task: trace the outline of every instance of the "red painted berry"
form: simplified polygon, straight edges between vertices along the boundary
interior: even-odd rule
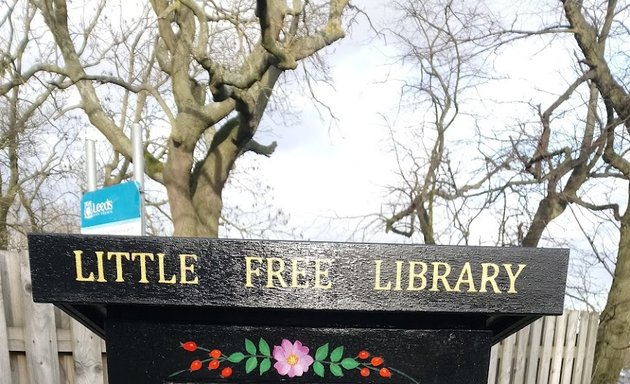
[[[215,349],[210,352],[210,356],[214,359],[218,359],[220,358],[222,354],[220,350],[216,349]]]
[[[197,347],[197,344],[193,341],[188,341],[186,342],[181,344],[182,348],[186,350],[187,351],[192,352],[196,351]]]
[[[195,360],[191,363],[190,367],[190,371],[195,371],[199,370],[202,366],[202,362],[199,360]]]
[[[227,378],[231,376],[233,372],[232,368],[230,367],[226,367],[221,371],[221,375],[219,375],[223,378]]]
[[[361,376],[366,377],[368,377],[370,374],[370,370],[366,367],[365,367],[360,370],[360,372]]]
[[[218,360],[211,360],[208,365],[208,369],[211,370],[217,369],[219,367],[220,363]]]
[[[382,364],[384,362],[383,358],[379,357],[373,357],[371,360],[371,364],[374,366],[378,366]]]
[[[384,367],[379,370],[379,375],[382,377],[387,378],[391,378],[392,375],[390,370]]]
[[[369,358],[370,355],[368,351],[364,350],[361,350],[358,355],[359,358],[362,359],[366,360],[365,359]]]

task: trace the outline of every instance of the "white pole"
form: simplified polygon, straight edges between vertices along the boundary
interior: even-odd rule
[[[95,141],[87,139],[86,142],[86,160],[87,182],[87,187],[88,191],[95,191],[97,187],[96,174],[96,166],[95,145]]]
[[[132,124],[132,131],[133,160],[134,178],[139,185],[140,193],[140,206],[141,228],[141,236],[146,235],[145,222],[144,186],[144,149],[142,135],[143,131],[139,124]]]

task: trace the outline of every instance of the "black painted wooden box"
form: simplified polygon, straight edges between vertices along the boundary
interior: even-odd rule
[[[541,316],[562,314],[569,251],[557,249],[506,248],[276,241],[32,234],[28,236],[34,301],[53,303],[106,339],[110,384],[213,383],[333,383],[486,384],[491,345]]]

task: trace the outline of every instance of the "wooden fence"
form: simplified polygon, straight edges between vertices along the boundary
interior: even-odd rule
[[[30,274],[26,252],[0,252],[0,384],[107,384],[107,374],[104,342],[81,325],[49,304],[36,304],[31,301]],[[568,311],[564,316],[543,318],[492,348],[488,384],[589,384],[598,318],[598,313]]]
[[[492,348],[488,384],[590,384],[593,357],[599,317],[598,313],[581,311],[567,311],[560,317],[545,317],[507,338]]]
[[[104,357],[105,347],[101,339],[51,305],[33,303],[31,294],[30,271],[26,252],[0,252],[0,384],[107,384],[106,361]]]

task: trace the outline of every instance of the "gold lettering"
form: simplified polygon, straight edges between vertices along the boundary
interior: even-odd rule
[[[455,286],[453,290],[460,293],[460,285],[463,283],[468,284],[468,292],[477,292],[472,274],[470,263],[466,262],[463,267],[460,273],[459,277]]]
[[[402,273],[403,261],[396,261],[396,281],[394,290],[398,291],[402,290],[401,284],[402,280]]]
[[[154,255],[151,253],[132,253],[131,256],[131,261],[135,261],[137,257],[138,258],[140,259],[140,278],[139,282],[141,283],[148,284],[149,282],[147,278],[146,263],[147,258],[148,258],[152,261],[154,261]]]
[[[427,282],[425,275],[427,271],[427,264],[424,262],[409,261],[409,284],[407,290],[410,291],[417,291],[425,289]],[[416,264],[421,266],[421,270],[418,274],[415,271]],[[415,286],[415,282],[418,277],[421,282],[420,286],[418,287]]]
[[[75,257],[76,277],[76,281],[85,282],[92,282],[95,280],[94,273],[90,272],[88,276],[86,278],[83,274],[83,270],[82,261],[83,251],[81,250],[75,250],[74,253]]]
[[[128,252],[108,252],[107,255],[108,260],[111,260],[113,256],[116,260],[116,275],[117,277],[115,281],[118,282],[124,282],[123,271],[123,266],[122,262],[123,258],[127,259],[129,262],[130,256]]]
[[[432,286],[430,291],[439,291],[438,284],[441,281],[444,288],[447,292],[452,290],[447,280],[447,278],[451,271],[451,267],[448,263],[442,262],[433,262],[433,267]],[[444,265],[444,273],[440,273],[440,267]]]
[[[332,289],[332,281],[323,282],[321,278],[329,278],[329,268],[323,269],[321,263],[328,263],[330,268],[335,259],[315,259],[315,277],[314,288],[323,289]]]
[[[391,288],[391,282],[387,282],[387,286],[382,286],[381,283],[381,270],[382,260],[375,260],[375,283],[374,290],[390,290]]]
[[[298,263],[301,262],[308,261],[303,258],[293,258],[292,261],[292,283],[291,287],[296,288],[308,288],[308,283],[306,280],[306,269],[298,269]],[[299,278],[305,279],[303,284],[299,283]]]
[[[246,280],[245,287],[253,287],[252,279],[252,275],[259,276],[260,276],[260,271],[258,268],[254,269],[252,267],[252,261],[255,261],[261,264],[262,264],[263,259],[259,257],[247,256],[245,258],[246,269],[245,267],[246,276]]]
[[[274,284],[273,279],[276,278],[280,284],[281,287],[288,287],[282,276],[282,272],[284,271],[285,265],[284,260],[280,258],[271,257],[266,259],[267,261],[267,283],[266,288],[274,288]],[[274,269],[273,265],[275,262],[278,266],[278,269]]]
[[[104,256],[104,252],[102,251],[98,251],[94,253],[96,253],[97,261],[97,273],[98,277],[96,281],[99,282],[107,282],[107,281],[104,274],[104,259],[103,261]]]
[[[194,254],[179,254],[180,262],[180,284],[199,284],[198,277],[195,272],[195,266],[194,262],[197,262],[198,256]],[[188,279],[188,273],[195,277],[191,280]],[[189,264],[187,264],[187,259],[191,259],[193,261]]]
[[[512,264],[503,264],[503,266],[506,271],[507,272],[510,283],[509,289],[506,293],[517,293],[515,286],[516,280],[520,274],[526,266],[526,264],[518,264],[518,269],[515,275],[512,271]]]
[[[163,284],[175,284],[176,282],[176,276],[172,275],[170,279],[166,281],[165,274],[165,269],[164,260],[165,256],[163,253],[159,253],[158,255],[157,253],[158,258],[158,262],[159,278],[158,283]]]
[[[487,292],[486,286],[489,282],[492,286],[494,293],[501,293],[495,280],[499,273],[499,265],[492,263],[482,263],[482,274],[479,292]],[[494,270],[491,275],[488,273],[490,267]]]

